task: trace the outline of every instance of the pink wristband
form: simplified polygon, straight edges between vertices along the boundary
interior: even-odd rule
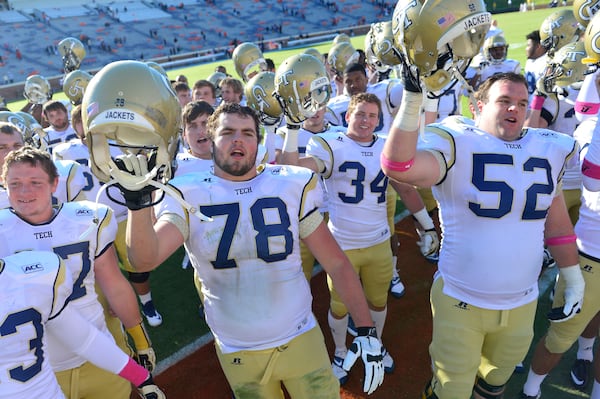
[[[400,162],[394,161],[387,159],[382,152],[380,158],[381,165],[392,171],[404,172],[408,170],[413,166],[414,162],[414,158],[411,159],[405,162]]]
[[[581,169],[582,170],[582,174],[588,177],[600,180],[600,165],[595,164],[584,158]]]
[[[529,108],[533,110],[541,110],[543,106],[545,99],[545,97],[536,95],[534,95]]]
[[[600,104],[596,103],[579,101],[576,101],[574,107],[575,111],[581,114],[588,115],[596,115],[600,109]]]
[[[149,376],[149,372],[144,368],[135,362],[133,359],[129,358],[128,362],[123,369],[119,372],[119,376],[133,383],[136,387],[141,385]]]
[[[575,235],[569,235],[567,236],[563,236],[547,238],[545,241],[546,245],[551,246],[561,245],[568,244],[576,242],[577,236]]]

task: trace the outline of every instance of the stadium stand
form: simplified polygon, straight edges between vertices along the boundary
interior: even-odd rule
[[[62,64],[56,46],[64,37],[78,37],[86,46],[87,56],[81,68],[92,72],[110,62],[122,59],[137,59],[152,60],[162,63],[166,68],[196,62],[208,55],[207,60],[227,56],[238,42],[253,41],[262,45],[266,49],[307,44],[307,39],[320,31],[325,41],[338,31],[349,33],[365,33],[370,23],[390,18],[391,6],[385,7],[383,2],[354,0],[257,0],[235,1],[213,0],[173,0],[173,3],[142,0],[117,1],[113,0],[54,0],[47,2],[32,0],[8,0],[0,13],[0,32],[4,40],[0,44],[0,93],[7,99],[20,98],[22,91],[20,87],[13,88],[32,74],[40,74],[48,78],[62,76]]]

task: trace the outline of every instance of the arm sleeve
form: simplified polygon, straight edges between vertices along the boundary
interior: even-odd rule
[[[102,333],[80,315],[76,309],[68,304],[58,316],[47,323],[47,332],[68,348],[97,366],[113,373],[118,374],[127,364],[130,358],[115,343],[112,339]]]

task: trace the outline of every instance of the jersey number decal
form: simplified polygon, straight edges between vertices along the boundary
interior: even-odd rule
[[[22,364],[9,370],[9,374],[12,379],[21,382],[27,382],[41,371],[44,358],[42,344],[43,346],[42,336],[44,331],[41,320],[41,315],[36,309],[30,308],[9,315],[0,326],[0,337],[11,335],[17,333],[18,327],[31,323],[35,329],[35,337],[29,340],[29,350],[34,352],[36,360],[32,365],[26,367]]]
[[[89,253],[89,242],[86,241],[53,248],[53,251],[62,258],[66,262],[71,255],[79,255],[81,258],[80,262],[81,264],[81,270],[79,275],[73,285],[73,291],[68,300],[73,300],[78,299],[86,295],[86,289],[84,283],[84,281],[91,269],[91,263]]]
[[[339,198],[345,203],[350,203],[354,204],[358,203],[364,199],[365,166],[358,162],[347,161],[340,165],[339,171],[345,173],[352,170],[356,170],[356,178],[351,181],[351,185],[355,187],[355,191],[354,196],[350,196],[344,193],[338,193]],[[378,174],[370,184],[370,189],[372,193],[377,193],[381,194],[377,198],[377,202],[380,203],[385,202],[388,180],[381,170],[380,170]]]
[[[254,229],[258,233],[254,236],[258,257],[268,263],[284,260],[292,253],[293,245],[293,236],[290,230],[290,222],[285,203],[280,198],[274,197],[260,198],[250,207],[250,212]],[[240,217],[240,211],[238,202],[218,205],[203,206],[199,207],[203,214],[210,217],[221,216],[226,216],[225,225],[218,246],[216,259],[211,262],[214,268],[218,269],[238,267],[235,259],[229,258],[230,251]],[[269,240],[275,237],[282,237],[285,243],[283,252],[277,253],[271,253],[269,246]],[[274,211],[278,213],[279,223],[266,223],[265,215]],[[247,237],[238,237],[239,240]]]
[[[511,212],[513,206],[514,196],[514,190],[505,181],[491,180],[486,180],[485,174],[486,168],[495,165],[503,165],[514,166],[513,157],[505,154],[473,154],[473,169],[472,182],[475,187],[484,192],[497,192],[499,196],[496,207],[491,207],[484,208],[480,203],[469,202],[469,209],[476,215],[481,217],[496,218],[500,218]],[[547,159],[539,158],[529,158],[522,166],[523,173],[533,172],[537,169],[545,170],[546,174],[546,183],[533,183],[526,191],[526,201],[521,216],[522,220],[533,220],[545,218],[548,210],[540,210],[536,208],[538,195],[550,195],[554,188],[551,173],[551,167]]]

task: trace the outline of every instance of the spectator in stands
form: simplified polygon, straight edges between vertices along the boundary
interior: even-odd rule
[[[216,97],[216,90],[214,85],[210,81],[203,79],[196,81],[192,89],[192,101],[198,101],[202,100],[207,102],[214,107],[218,105]]]

